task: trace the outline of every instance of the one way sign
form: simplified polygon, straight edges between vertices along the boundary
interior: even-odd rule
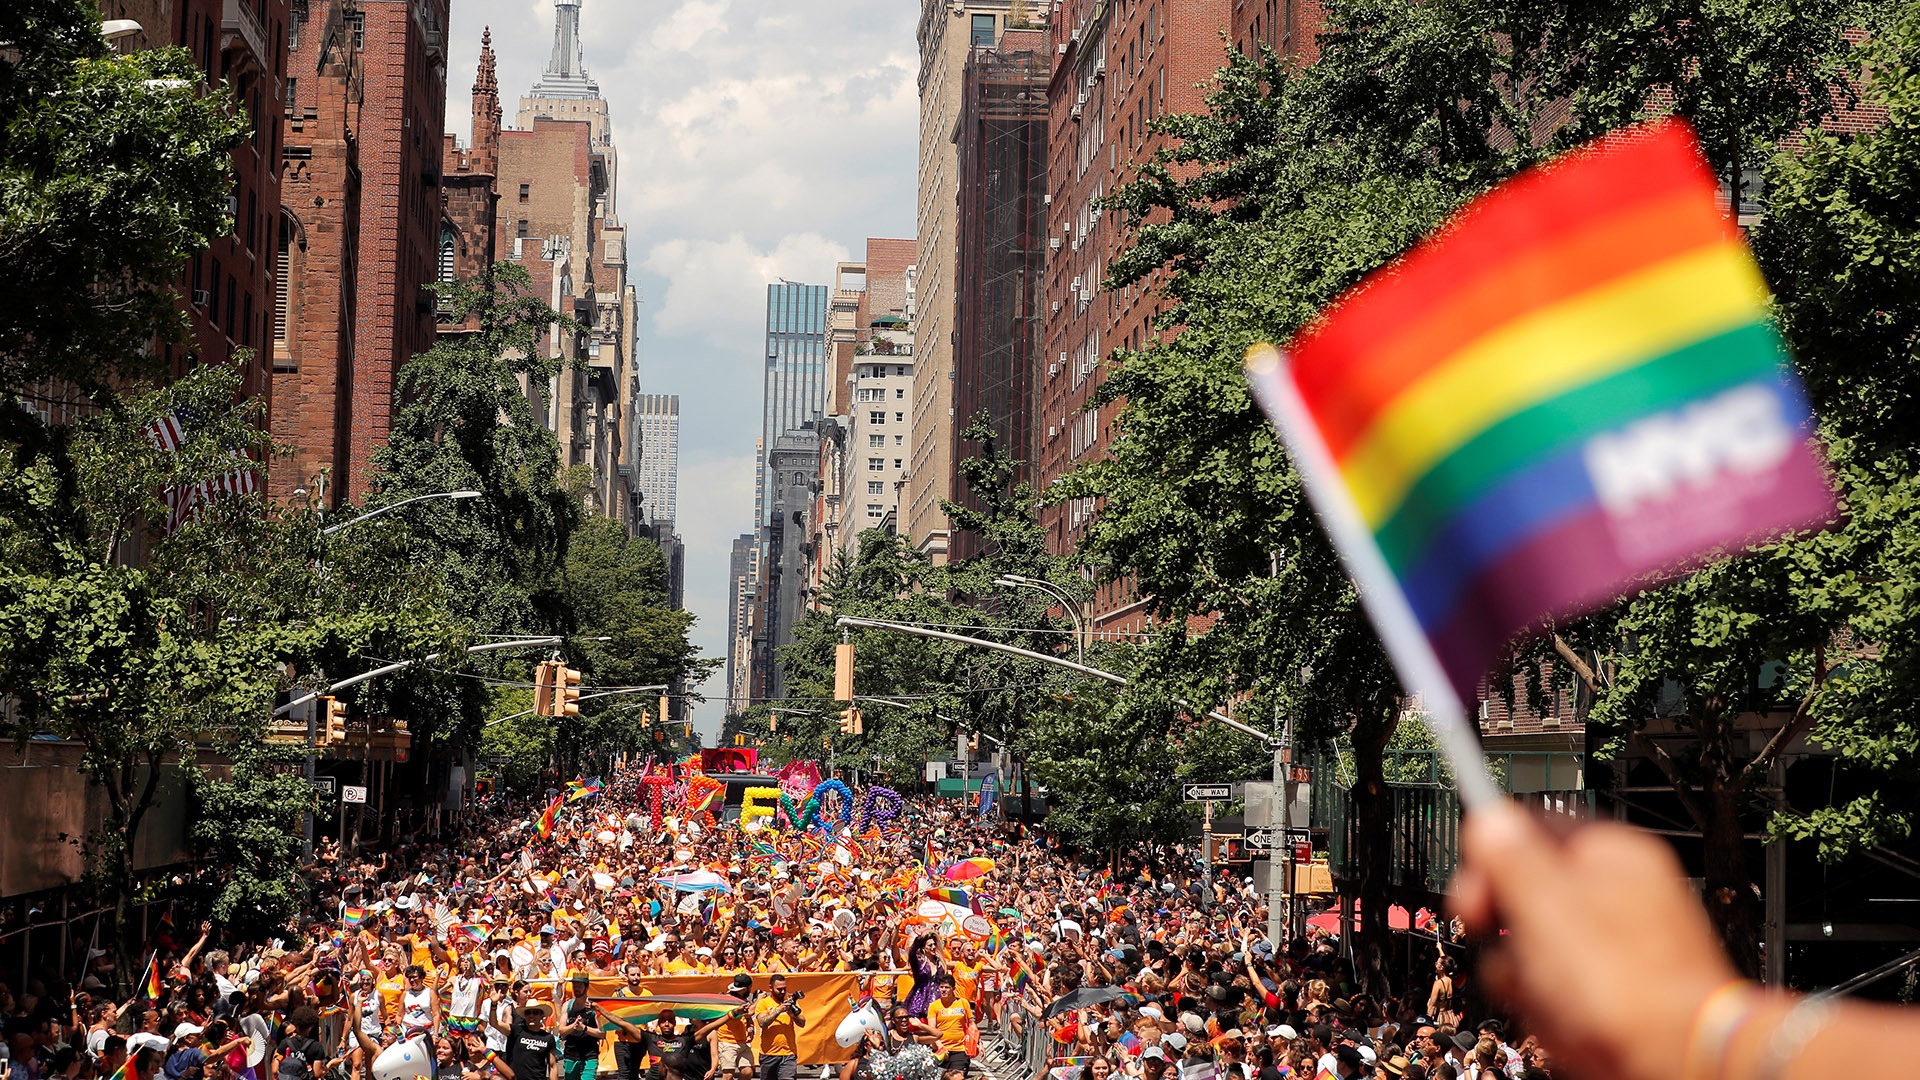
[[[1182,792],[1184,801],[1193,802],[1227,802],[1233,800],[1232,784],[1183,784]]]

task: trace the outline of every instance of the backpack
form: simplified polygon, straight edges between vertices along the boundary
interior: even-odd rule
[[[313,1062],[324,1059],[324,1052],[312,1039],[294,1038],[284,1044],[284,1053],[278,1069],[277,1080],[311,1080]]]

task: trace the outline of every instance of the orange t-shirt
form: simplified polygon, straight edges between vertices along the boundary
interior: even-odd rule
[[[965,1000],[956,1000],[951,1001],[937,1000],[930,1004],[926,1014],[929,1022],[933,1024],[939,1035],[941,1051],[945,1053],[965,1050],[967,1023],[972,1014],[972,1008]]]

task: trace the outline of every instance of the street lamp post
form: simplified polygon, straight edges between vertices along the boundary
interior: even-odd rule
[[[1085,664],[1085,628],[1078,602],[1058,586],[1043,580],[1009,573],[1002,575],[995,580],[995,584],[1011,587],[1023,587],[1043,592],[1059,602],[1074,626],[1078,662]]]
[[[349,527],[360,524],[391,512],[409,504],[425,500],[445,498],[450,499],[468,499],[482,497],[482,492],[471,490],[455,490],[457,491],[435,492],[414,496],[380,508],[356,518],[320,529],[320,535],[324,536],[331,535]]]

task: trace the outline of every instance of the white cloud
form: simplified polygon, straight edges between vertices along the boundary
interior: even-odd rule
[[[726,0],[691,0],[681,6],[654,30],[649,40],[655,48],[670,51],[687,51],[704,36],[724,28],[724,16],[728,7]]]
[[[782,278],[820,282],[836,263],[850,258],[848,247],[812,232],[781,238],[771,250],[759,250],[738,232],[719,240],[673,238],[652,246],[642,262],[645,269],[668,283],[652,319],[660,337],[702,338],[721,349],[751,349],[738,357],[749,364],[759,356],[766,286]]]

